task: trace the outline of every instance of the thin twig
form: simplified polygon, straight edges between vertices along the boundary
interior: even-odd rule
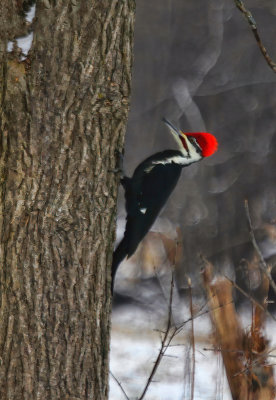
[[[257,29],[256,23],[253,17],[251,11],[247,10],[244,4],[241,0],[235,0],[235,3],[237,7],[242,13],[248,22],[251,29],[254,35],[261,52],[270,68],[276,73],[276,65],[271,58],[268,53],[261,40]]]
[[[261,365],[260,364],[260,360],[263,360],[265,356],[266,357],[270,357],[269,354],[270,350],[269,352],[262,353],[257,357],[253,360],[251,360],[250,364],[245,368],[233,375],[233,377],[234,377],[240,374],[248,373],[248,372],[252,373],[252,367]],[[271,366],[275,364],[271,364],[265,363],[266,366]]]
[[[194,394],[195,376],[195,346],[194,327],[193,308],[192,291],[191,280],[189,276],[188,278],[188,284],[190,301],[190,305],[191,325],[191,336],[192,352],[192,356],[191,375],[191,400],[195,399],[194,398]]]
[[[220,305],[216,307],[214,307],[203,312],[201,312],[193,316],[193,320],[211,312],[226,306],[233,303],[233,300],[231,300],[231,301],[225,304]],[[181,324],[177,329],[175,336],[183,329],[186,324],[192,320],[191,316],[190,318],[189,318],[181,323]]]
[[[173,293],[174,289],[174,276],[173,272],[176,264],[176,259],[179,242],[177,240],[176,243],[174,258],[174,262],[172,268],[171,281],[170,288],[170,292],[168,308],[168,315],[167,326],[165,332],[162,332],[164,335],[161,341],[161,347],[150,374],[146,384],[141,395],[137,400],[142,400],[145,396],[148,389],[153,380],[155,374],[163,357],[164,357],[167,350],[170,344],[176,333],[177,329],[175,326],[170,336],[169,334],[171,330],[173,317],[172,312]],[[162,289],[162,285],[161,286]]]
[[[159,351],[158,355],[155,361],[152,369],[146,384],[141,395],[138,400],[142,400],[145,396],[148,389],[152,381],[162,359],[168,347],[170,342],[172,339],[170,341],[169,333],[171,328],[172,310],[172,303],[173,295],[174,283],[173,272],[172,274],[170,292],[169,304],[168,313],[168,318],[167,325],[164,336],[161,342],[161,347]],[[168,342],[167,343],[168,336],[169,338]]]
[[[232,285],[246,297],[257,306],[264,312],[268,314],[275,322],[276,320],[276,318],[266,309],[257,301],[249,294],[245,291],[235,282],[226,276],[225,277],[226,279],[231,282]]]
[[[168,314],[168,320],[167,327],[164,333],[164,336],[162,340],[160,349],[146,384],[144,389],[141,395],[137,400],[143,400],[150,385],[153,381],[153,379],[162,359],[164,356],[167,350],[171,345],[172,340],[178,335],[187,323],[193,321],[193,320],[210,312],[211,311],[216,310],[234,302],[232,301],[226,304],[215,307],[210,310],[205,311],[192,316],[186,320],[182,322],[179,327],[174,327],[172,331],[171,330],[172,307],[173,291],[174,286],[173,275],[172,277],[171,283],[170,296]]]
[[[271,274],[271,270],[266,263],[259,247],[256,241],[253,229],[250,213],[249,211],[248,200],[245,200],[245,209],[249,228],[249,232],[251,240],[252,243],[257,253],[260,260],[260,265],[261,269],[265,274],[267,277],[269,281],[271,286],[276,294],[276,285],[273,279]]]
[[[244,354],[244,351],[239,350],[223,349],[220,347],[215,347],[213,348],[203,348],[204,351],[221,352],[232,352],[242,355]]]
[[[130,399],[126,393],[121,383],[120,382],[114,375],[111,371],[111,369],[109,372],[112,377],[118,385],[120,388],[122,392],[127,400],[131,400]]]

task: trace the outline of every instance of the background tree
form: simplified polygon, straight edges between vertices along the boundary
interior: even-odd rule
[[[37,2],[35,19],[29,27],[22,12],[28,2],[3,0],[1,4],[1,159],[0,282],[1,286],[0,321],[0,396],[2,400],[25,399],[107,399],[110,297],[110,266],[113,248],[118,178],[110,171],[116,167],[116,150],[121,152],[127,115],[130,89],[134,11],[134,1],[81,0],[67,1],[41,0]],[[12,52],[7,53],[7,43],[33,30],[33,43],[27,58],[22,56],[15,43]]]

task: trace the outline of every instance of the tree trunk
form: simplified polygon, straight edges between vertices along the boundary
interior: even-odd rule
[[[27,32],[22,11],[22,0],[1,0],[1,84],[0,181],[1,185],[0,224],[0,400],[27,399],[59,400],[108,399],[108,366],[110,302],[110,272],[115,228],[118,175],[111,171],[116,167],[116,151],[122,150],[130,93],[134,7],[134,0],[71,0],[41,0],[37,2],[35,19],[31,27],[34,36],[31,50],[26,60],[22,61],[18,50],[6,53],[7,41]]]

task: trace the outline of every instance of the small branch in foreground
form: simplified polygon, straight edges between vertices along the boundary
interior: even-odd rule
[[[214,347],[212,348],[203,348],[202,350],[206,351],[217,352],[233,352],[237,354],[238,355],[243,355],[244,353],[244,351],[240,350],[224,349],[223,349],[220,347]]]
[[[177,332],[177,328],[175,326],[170,334],[172,326],[173,318],[172,311],[172,307],[174,288],[174,276],[173,272],[175,268],[178,248],[179,244],[179,240],[176,240],[176,243],[173,263],[172,266],[171,282],[170,287],[170,291],[168,309],[168,315],[167,326],[165,332],[163,332],[164,335],[161,341],[161,347],[150,374],[146,384],[141,395],[137,400],[142,400],[145,396],[148,389],[153,380],[155,374],[163,357],[165,356],[166,351],[170,345],[170,344]],[[162,284],[161,287],[162,289]]]
[[[261,52],[270,68],[276,73],[276,65],[271,58],[268,53],[261,40],[257,29],[256,23],[253,17],[251,11],[247,10],[244,4],[241,0],[235,0],[235,3],[237,7],[242,13],[248,22],[249,25],[254,35]]]
[[[190,305],[191,325],[191,334],[192,354],[192,359],[191,378],[191,400],[195,399],[194,398],[194,394],[195,374],[195,346],[194,327],[193,307],[192,291],[191,280],[189,276],[188,278],[188,285],[189,291]]]
[[[250,213],[249,211],[248,200],[245,200],[245,208],[248,224],[250,237],[254,248],[256,251],[260,260],[260,265],[261,269],[267,277],[269,281],[271,286],[276,294],[276,285],[272,277],[271,273],[271,269],[266,263],[259,247],[256,241],[252,224]]]
[[[112,377],[118,385],[120,388],[126,399],[126,400],[130,400],[130,399],[126,393],[121,383],[114,375],[111,371],[111,369],[109,372]]]
[[[161,347],[159,351],[158,355],[155,361],[152,369],[146,384],[141,395],[138,400],[142,400],[145,396],[148,389],[150,385],[153,381],[154,376],[165,353],[174,335],[174,331],[170,337],[169,334],[171,328],[172,310],[172,305],[173,293],[174,285],[173,272],[172,274],[170,292],[169,304],[168,313],[168,320],[166,330],[164,334],[164,336],[161,343]],[[176,328],[173,330],[176,331]]]
[[[195,320],[195,319],[207,314],[220,308],[222,308],[226,305],[234,303],[234,302],[232,299],[230,302],[225,304],[219,305],[217,307],[200,312],[193,316],[193,318],[191,318],[191,317],[187,319],[180,324],[176,330],[175,336],[181,332],[181,331],[187,323],[191,321],[192,319]]]

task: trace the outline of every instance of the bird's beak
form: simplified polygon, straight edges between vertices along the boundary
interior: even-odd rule
[[[189,149],[188,151],[189,145],[188,140],[186,135],[180,130],[175,127],[172,123],[165,118],[162,118],[162,120],[168,127],[170,131],[173,135],[175,139],[178,143],[180,142],[182,148],[184,146],[188,154],[186,155],[189,155]],[[181,139],[184,139],[185,142],[181,141]]]
[[[178,138],[182,136],[184,134],[179,130],[169,121],[165,118],[162,119],[162,120],[168,127],[173,135]]]

